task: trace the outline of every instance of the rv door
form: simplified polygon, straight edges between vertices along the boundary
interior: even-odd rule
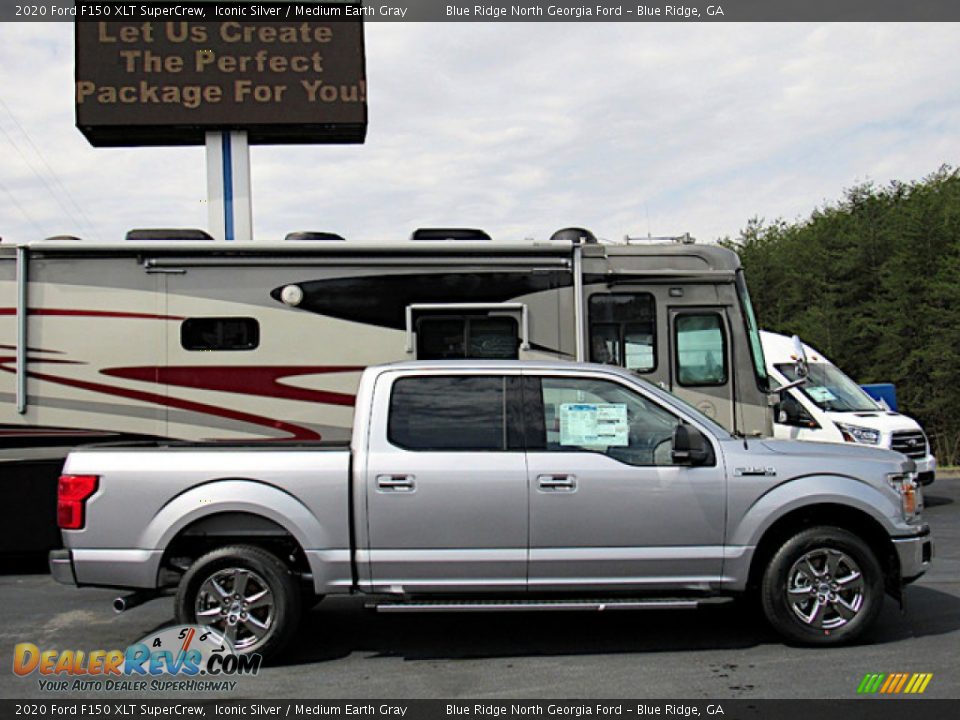
[[[734,379],[730,323],[724,307],[673,307],[669,309],[670,325],[670,391],[730,430],[735,430]]]

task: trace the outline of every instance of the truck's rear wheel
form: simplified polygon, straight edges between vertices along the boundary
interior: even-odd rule
[[[858,536],[840,528],[823,526],[811,528],[799,533],[788,540],[771,559],[764,573],[761,589],[761,599],[766,617],[774,628],[789,639],[805,644],[822,645],[839,644],[853,640],[874,622],[881,609],[884,597],[883,571],[875,555]]]
[[[237,545],[219,548],[204,555],[194,562],[182,578],[175,600],[176,616],[179,623],[208,626],[225,636],[240,654],[258,653],[266,657],[280,651],[294,635],[301,616],[299,588],[289,569],[273,554],[255,546]]]

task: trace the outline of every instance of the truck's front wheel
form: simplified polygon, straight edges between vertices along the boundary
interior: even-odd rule
[[[874,553],[858,536],[840,528],[823,526],[808,529],[790,538],[771,559],[764,573],[761,589],[761,598],[766,617],[776,630],[790,639],[804,644],[827,645],[851,641],[873,623],[880,611],[884,597],[883,573]]]
[[[266,657],[280,651],[294,635],[301,615],[299,589],[289,569],[273,554],[256,546],[238,545],[219,548],[200,557],[183,576],[175,600],[176,616],[179,623],[207,626],[224,635],[239,654],[258,653]]]

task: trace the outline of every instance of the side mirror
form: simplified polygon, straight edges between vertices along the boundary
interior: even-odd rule
[[[673,436],[671,457],[674,464],[694,466],[708,464],[713,461],[713,454],[712,447],[706,437],[698,430],[687,424],[680,424],[675,428]]]
[[[796,374],[797,378],[806,378],[808,374],[808,361],[803,343],[797,335],[792,335],[793,353],[796,359]]]
[[[779,424],[811,429],[819,428],[820,426],[816,421],[798,401],[793,397],[785,393],[781,394],[781,401],[774,405],[775,422]]]
[[[781,424],[796,425],[800,419],[800,413],[801,409],[796,400],[791,397],[786,393],[782,392],[780,401],[774,405],[775,422]]]

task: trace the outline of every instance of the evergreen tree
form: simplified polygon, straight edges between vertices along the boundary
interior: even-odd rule
[[[809,218],[795,223],[751,219],[735,240],[722,242],[740,253],[762,328],[777,332],[797,335],[821,350],[859,383],[894,382],[902,411],[916,417],[926,429],[941,464],[960,464],[960,171],[945,166],[932,175],[913,183],[895,182],[879,188],[869,183],[848,189],[839,203],[816,209]]]

